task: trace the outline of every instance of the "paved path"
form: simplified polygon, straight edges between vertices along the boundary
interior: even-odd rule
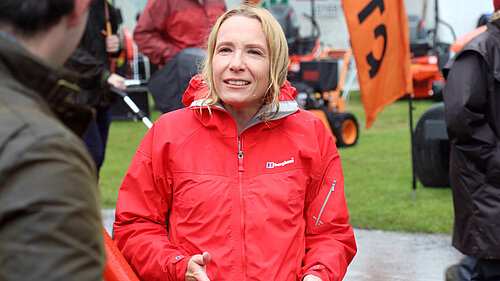
[[[451,246],[451,238],[449,235],[435,234],[426,234],[404,233],[375,230],[355,229],[355,235],[358,247],[358,253],[349,267],[344,281],[443,281],[445,269],[456,262],[463,256]],[[114,218],[114,210],[103,210],[103,215],[104,225],[109,234],[111,233],[112,225]]]
[[[344,281],[384,281],[388,280],[427,281],[438,281],[445,280],[444,273],[448,266],[455,263],[462,258],[462,254],[451,246],[451,236],[440,234],[428,234],[404,233],[375,230],[354,229],[358,248],[358,253],[349,267]]]

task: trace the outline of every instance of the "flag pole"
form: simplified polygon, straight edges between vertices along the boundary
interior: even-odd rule
[[[414,163],[415,165],[414,158],[415,160],[414,141],[413,118],[413,112],[414,108],[412,102],[413,98],[413,94],[411,92],[409,95],[408,93],[409,114],[410,137],[411,151],[411,159],[412,179],[412,184],[413,198],[415,201],[416,197],[416,181]]]

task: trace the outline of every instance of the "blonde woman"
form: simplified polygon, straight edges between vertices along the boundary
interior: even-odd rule
[[[162,116],[144,138],[125,177],[119,193],[114,231],[116,243],[132,266],[143,280],[341,280],[357,249],[349,219],[343,188],[344,183],[339,155],[333,139],[321,121],[309,112],[299,109],[294,99],[296,92],[286,80],[288,60],[288,49],[282,29],[269,12],[260,8],[244,6],[229,11],[219,18],[208,39],[207,57],[202,75],[194,77],[184,96],[184,102],[188,107]]]

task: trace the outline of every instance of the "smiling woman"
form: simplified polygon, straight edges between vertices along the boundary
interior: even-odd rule
[[[216,42],[215,50],[212,63],[214,88],[220,99],[222,104],[226,109],[234,118],[239,131],[252,119],[264,103],[264,97],[268,90],[269,80],[269,51],[267,45],[267,41],[260,22],[256,19],[242,16],[234,16],[225,20],[225,24],[220,27]]]
[[[209,37],[203,74],[193,77],[182,102],[188,107],[162,115],[147,134],[140,145],[119,191],[114,228],[115,242],[131,265],[143,280],[325,280],[341,280],[356,252],[356,246],[344,195],[344,183],[340,159],[334,140],[319,118],[313,114],[300,109],[294,99],[297,93],[286,80],[288,57],[286,39],[280,26],[268,11],[260,8],[245,6],[228,11],[218,20]]]
[[[247,48],[245,57],[239,58],[242,60],[231,62],[238,64],[245,63],[243,71],[250,72],[243,75],[252,75],[254,72],[259,74],[255,83],[259,82],[262,87],[266,85],[265,93],[261,96],[259,108],[265,104],[273,104],[275,112],[270,112],[260,118],[267,119],[272,118],[279,109],[280,104],[279,99],[280,88],[284,85],[287,75],[287,69],[289,61],[288,52],[288,46],[280,25],[268,11],[263,9],[252,9],[252,13],[247,9],[234,9],[221,17],[214,27],[209,39],[207,50],[207,58],[204,66],[203,79],[210,85],[209,90],[209,98],[206,103],[208,106],[217,104],[221,98],[216,85],[217,79],[225,79],[220,76],[214,74],[215,69],[214,60],[217,60],[217,47],[222,46],[227,43],[236,44],[239,42]],[[248,66],[257,61],[261,65],[263,63],[268,65],[258,72],[259,68],[253,65],[249,70]],[[266,75],[268,80],[266,84],[263,80],[264,78],[259,75]],[[254,116],[256,112],[249,111],[248,115]],[[231,22],[238,24],[238,27],[231,26]],[[230,52],[233,50],[227,49],[223,52]],[[253,58],[252,62],[244,58]],[[228,24],[221,25],[227,21],[231,21]],[[259,94],[254,92],[253,95],[258,96]],[[220,33],[221,28],[226,29]],[[241,68],[237,71],[242,73]],[[245,24],[250,22],[251,26]],[[242,82],[232,82],[234,84]],[[222,36],[226,38],[218,38]]]

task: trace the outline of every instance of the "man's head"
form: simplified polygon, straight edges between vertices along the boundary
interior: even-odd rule
[[[21,0],[2,0],[0,3],[0,22],[11,24],[16,30],[16,32],[27,34],[33,34],[48,28],[59,22],[62,16],[70,13],[73,9],[73,0]]]
[[[87,8],[90,0],[0,0],[0,29],[12,35],[29,51],[35,55],[53,64],[61,65],[75,49],[83,33],[86,24],[87,16]]]

